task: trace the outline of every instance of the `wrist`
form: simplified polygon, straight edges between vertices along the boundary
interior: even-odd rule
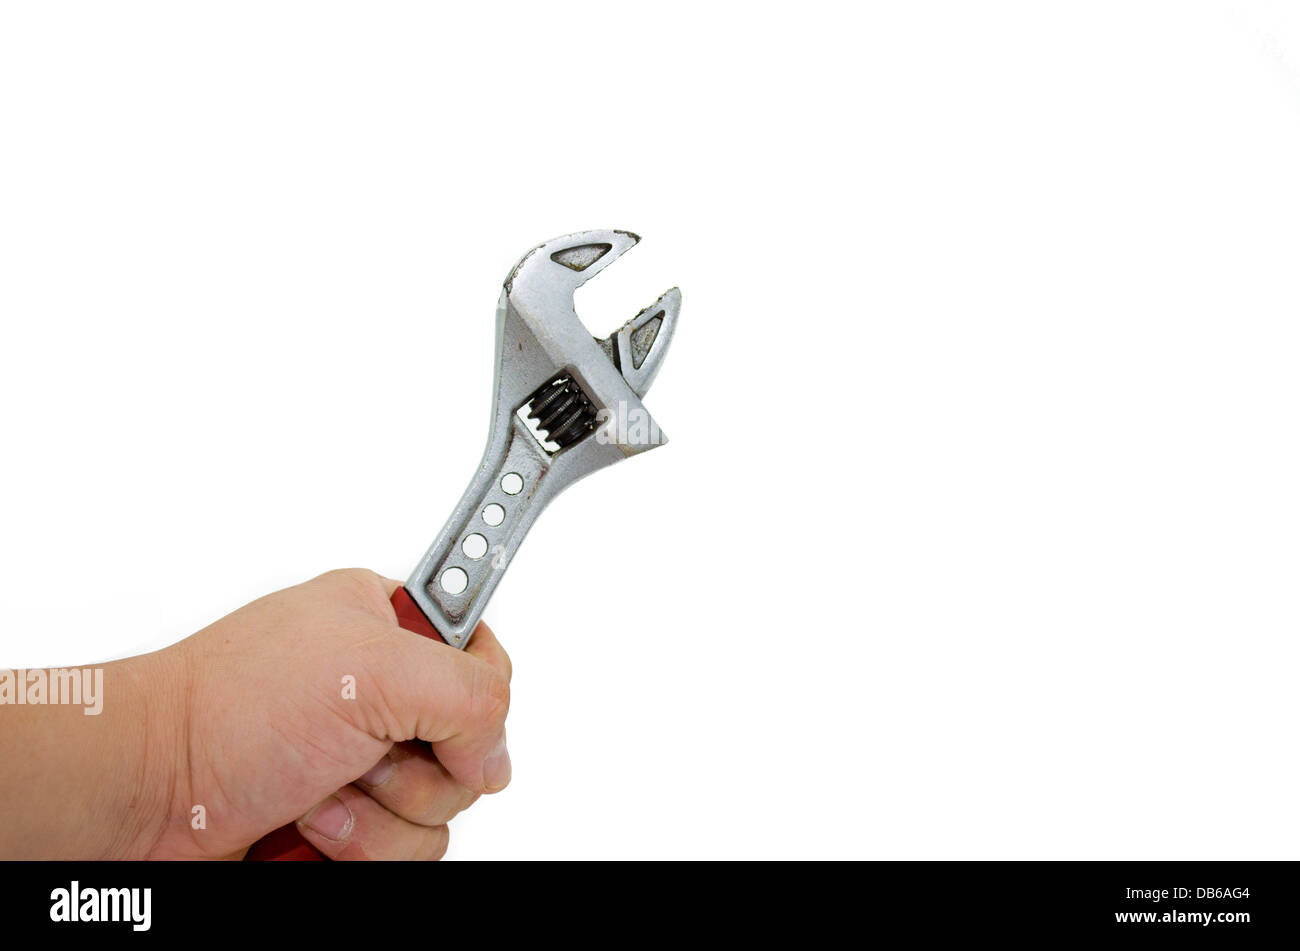
[[[165,857],[173,851],[177,837],[188,839],[190,830],[189,724],[191,669],[189,653],[183,643],[125,661],[121,679],[124,704],[134,726],[126,732],[125,750],[121,753],[124,769],[119,775],[119,813],[123,819],[122,836],[113,844],[111,857],[135,859]]]
[[[0,762],[5,763],[6,783],[0,784],[0,858],[35,859],[99,859],[147,857],[165,830],[180,783],[184,759],[184,657],[167,650],[96,667],[8,672],[9,694],[22,690],[23,703],[8,696],[0,709]]]

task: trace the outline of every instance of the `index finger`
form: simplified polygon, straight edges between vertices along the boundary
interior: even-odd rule
[[[492,666],[509,683],[512,677],[512,663],[507,653],[486,623],[480,621],[465,651]]]
[[[464,650],[468,654],[486,662],[509,682],[512,676],[512,664],[508,655],[489,626],[481,620],[475,629],[468,645]],[[377,574],[377,579],[381,582],[390,601],[398,589],[404,587],[402,583]]]

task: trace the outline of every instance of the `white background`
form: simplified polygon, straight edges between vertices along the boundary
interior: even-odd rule
[[[1300,522],[1300,323],[1300,18],[1280,5],[1122,4],[346,4],[6,4],[0,13],[0,662],[9,667],[93,662],[166,646],[259,594],[353,563],[405,578],[470,479],[486,436],[498,285],[522,252],[555,234],[603,226],[639,231],[643,244],[578,294],[579,312],[605,334],[674,283],[685,293],[680,330],[647,404],[672,442],[575,486],[542,517],[486,614],[515,658],[511,788],[453,823],[451,857],[1297,858]]]

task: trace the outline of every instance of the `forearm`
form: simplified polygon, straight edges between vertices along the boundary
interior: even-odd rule
[[[71,668],[89,690],[82,694],[70,689],[72,677],[54,677],[50,671],[12,671],[0,685],[0,756],[6,779],[0,786],[0,859],[145,858],[167,822],[184,775],[183,765],[185,704],[182,654],[172,649],[90,668]]]

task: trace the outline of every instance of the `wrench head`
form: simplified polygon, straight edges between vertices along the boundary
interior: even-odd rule
[[[562,386],[576,387],[601,419],[603,430],[590,421],[589,427],[603,443],[613,443],[624,456],[648,450],[667,441],[640,401],[662,365],[681,309],[681,292],[674,287],[605,340],[594,339],[578,317],[572,294],[642,240],[629,231],[595,230],[557,237],[528,251],[506,278],[498,312],[498,407],[517,408],[525,400],[533,403]],[[561,425],[568,420],[550,418],[551,425]],[[628,420],[641,420],[646,425],[628,426]]]

